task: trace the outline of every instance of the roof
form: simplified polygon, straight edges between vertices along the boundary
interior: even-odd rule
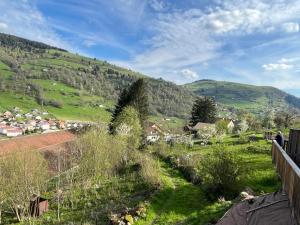
[[[193,128],[194,130],[198,130],[203,128],[206,127],[214,127],[215,125],[216,124],[206,123],[198,122]]]
[[[297,225],[297,221],[293,219],[292,212],[289,201],[288,196],[284,191],[282,191],[262,196],[257,197],[252,200],[242,202],[233,206],[216,225],[267,225],[265,224],[274,225],[280,225],[284,224],[289,225]]]
[[[164,133],[162,129],[156,124],[151,122],[150,121],[146,129],[147,134],[148,133],[152,133],[156,132],[162,134]]]

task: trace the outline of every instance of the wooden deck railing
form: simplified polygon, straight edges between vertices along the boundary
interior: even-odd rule
[[[272,158],[277,168],[278,173],[282,181],[284,190],[286,191],[289,197],[289,199],[293,208],[293,214],[295,218],[298,222],[300,225],[300,170],[296,163],[291,159],[291,158],[276,141],[273,141],[272,152]]]

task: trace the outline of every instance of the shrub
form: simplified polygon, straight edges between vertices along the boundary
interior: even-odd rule
[[[143,153],[143,154],[137,151],[135,155],[135,160],[138,164],[140,168],[139,173],[140,175],[146,183],[150,186],[157,187],[161,186],[162,182],[160,176],[159,166],[158,161],[153,158],[152,156],[145,153]]]
[[[120,167],[128,162],[128,153],[126,150],[125,143],[120,139],[108,134],[105,130],[97,129],[93,129],[82,136],[76,143],[76,150],[79,162],[79,174],[84,178],[98,178],[96,177],[109,178],[116,174]]]
[[[215,149],[210,153],[201,161],[200,168],[200,172],[204,187],[211,196],[212,197],[217,197],[221,195],[226,196],[231,196],[237,192],[237,184],[239,180],[242,173],[241,160],[232,152],[228,150],[225,150],[220,147]]]
[[[0,203],[3,202],[6,207],[11,209],[15,212],[17,217],[19,221],[26,219],[30,216],[28,205],[29,201],[33,195],[40,195],[44,191],[46,187],[46,183],[48,175],[47,170],[47,163],[40,152],[27,150],[20,150],[0,159]]]
[[[127,143],[129,148],[134,149],[138,148],[140,146],[141,142],[142,129],[139,118],[139,115],[137,111],[134,107],[128,106],[126,106],[116,118],[114,122],[112,127],[114,131],[114,133],[119,135],[125,137]]]
[[[246,146],[248,147],[244,148],[244,151],[248,153],[261,154],[270,154],[271,150],[269,146],[255,145],[249,145],[251,146]]]
[[[245,144],[249,143],[249,137],[248,136],[244,134],[240,134],[238,140],[237,139],[237,144]]]
[[[49,100],[47,103],[47,105],[49,105],[53,107],[60,108],[64,107],[63,106],[63,103],[60,102],[55,100]]]

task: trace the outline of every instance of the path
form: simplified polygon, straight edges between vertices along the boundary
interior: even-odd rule
[[[146,218],[139,221],[135,224],[142,225],[199,225],[206,224],[209,222],[215,222],[217,218],[221,217],[225,210],[221,204],[217,203],[212,203],[207,200],[202,190],[198,187],[186,181],[177,170],[172,169],[165,163],[161,161],[161,174],[165,184],[165,188],[156,194],[150,202],[149,210],[148,210]]]

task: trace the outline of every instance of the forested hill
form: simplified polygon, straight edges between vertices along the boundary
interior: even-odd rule
[[[223,81],[205,80],[201,80],[197,81],[183,86],[188,89],[197,95],[214,96],[218,102],[222,103],[225,105],[233,107],[242,109],[246,109],[255,112],[260,112],[265,111],[271,108],[276,109],[283,109],[286,107],[291,107],[300,108],[300,99],[294,96],[280,90],[276,88],[268,86],[258,86],[236,83]]]
[[[194,96],[191,92],[182,87],[160,79],[154,79],[139,73],[110,64],[105,61],[84,57],[77,54],[73,54],[61,49],[56,48],[42,43],[31,41],[13,36],[0,33],[0,111],[19,104],[24,108],[29,108],[42,106],[54,114],[64,117],[69,117],[72,112],[77,113],[80,117],[84,117],[89,114],[95,116],[99,110],[99,106],[105,106],[105,112],[111,110],[121,90],[140,77],[144,77],[147,81],[148,85],[150,110],[153,115],[175,116],[183,118],[188,116],[193,102]]]

